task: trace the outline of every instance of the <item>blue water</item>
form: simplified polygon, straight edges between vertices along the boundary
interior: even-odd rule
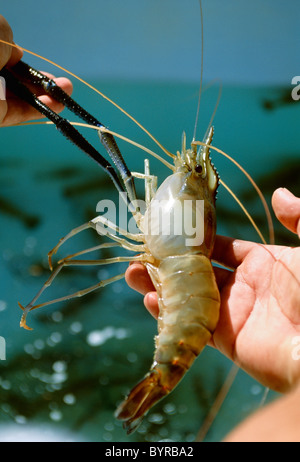
[[[42,440],[103,441],[193,441],[231,366],[217,351],[207,348],[175,391],[154,408],[136,433],[128,438],[112,414],[123,396],[144,374],[151,364],[156,323],[143,308],[142,297],[129,289],[122,280],[98,293],[68,304],[60,304],[31,313],[28,322],[35,330],[30,332],[19,329],[20,313],[17,302],[27,303],[39,289],[48,276],[47,253],[68,231],[95,216],[97,201],[106,198],[117,198],[117,194],[98,167],[59,135],[52,126],[1,128],[1,192],[1,250],[0,335],[5,338],[7,360],[0,363],[0,426],[0,440],[30,438],[34,435]],[[224,150],[241,163],[261,186],[269,202],[271,190],[284,185],[299,195],[300,104],[284,98],[289,88],[223,88],[221,101],[214,121],[215,133],[214,145]],[[188,141],[192,136],[196,109],[197,87],[192,84],[93,82],[103,91],[116,100],[143,124],[173,153],[180,149],[182,132],[186,130]],[[240,421],[258,407],[265,389],[241,370],[228,396],[207,436],[205,441],[219,441]],[[89,91],[76,84],[73,96],[112,129],[158,151],[153,142],[115,109]],[[104,278],[124,271],[127,264],[113,268],[65,270],[56,280],[44,299],[58,297],[95,283],[99,277]],[[260,240],[229,195],[220,186],[218,196],[218,232],[246,239]],[[253,212],[267,237],[264,212],[258,201],[249,194],[251,185],[236,168],[213,151],[212,157],[221,177],[245,198],[249,210]],[[216,102],[218,90],[212,88],[204,92],[201,104],[198,139],[202,139]],[[68,243],[59,255],[65,255],[97,244],[100,238],[89,230]],[[123,143],[119,143],[131,170],[143,171],[144,153]],[[150,159],[151,171],[162,180],[167,174],[167,169],[154,159]],[[276,230],[277,242],[294,242],[280,225]],[[95,132],[87,135],[95,145],[99,142]],[[266,101],[271,102],[271,110],[263,108]],[[270,392],[268,400],[275,398]]]

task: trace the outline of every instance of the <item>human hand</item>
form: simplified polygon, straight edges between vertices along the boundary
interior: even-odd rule
[[[293,338],[300,335],[300,283],[299,279],[300,257],[300,247],[294,248],[272,245],[264,245],[225,237],[217,236],[212,258],[226,266],[234,268],[233,272],[219,268],[214,268],[221,298],[220,320],[210,343],[238,365],[266,386],[279,391],[286,391],[300,383],[300,362],[293,359],[292,351],[295,347],[292,342]],[[273,195],[272,204],[277,217],[283,225],[300,236],[300,200],[284,189],[277,189]],[[146,269],[142,264],[134,263],[127,269],[126,280],[129,286],[145,295],[144,304],[153,316],[158,317],[158,307],[157,296]]]
[[[0,100],[0,126],[7,126],[23,122],[30,120],[39,119],[43,117],[39,112],[34,109],[28,104],[22,101],[8,91],[7,90],[6,100]],[[10,67],[14,66],[23,56],[23,51],[19,48],[11,47],[0,42],[0,70],[5,66]],[[40,100],[56,112],[60,112],[63,108],[63,105],[57,102],[50,97],[42,93],[41,90],[31,86],[29,89],[39,96]],[[13,34],[11,29],[4,17],[0,15],[0,39],[13,43]],[[55,81],[64,91],[70,95],[72,92],[72,84],[67,78],[56,78]],[[50,74],[46,74],[49,78],[54,78],[54,76]]]

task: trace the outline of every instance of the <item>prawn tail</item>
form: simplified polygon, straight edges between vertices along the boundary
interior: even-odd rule
[[[133,433],[140,424],[144,416],[153,406],[170,392],[177,384],[186,372],[186,370],[182,365],[156,364],[149,372],[131,391],[125,400],[121,404],[116,411],[115,415],[117,419],[124,421],[123,426],[126,430],[128,434]]]
[[[220,297],[212,266],[209,258],[201,254],[182,255],[165,258],[160,264],[158,268],[151,264],[147,264],[148,271],[157,290],[159,303],[158,334],[155,340],[156,346],[153,365],[148,373],[131,391],[128,396],[116,411],[116,418],[123,421],[123,425],[129,434],[135,430],[141,422],[145,414],[159,401],[174,389],[192,365],[194,361],[209,341],[216,327],[219,317]]]

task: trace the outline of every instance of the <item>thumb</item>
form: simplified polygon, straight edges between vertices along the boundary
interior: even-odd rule
[[[272,200],[272,205],[275,214],[279,221],[288,229],[294,233],[298,234],[300,239],[300,199],[295,196],[288,190],[284,188],[279,188],[273,193]]]

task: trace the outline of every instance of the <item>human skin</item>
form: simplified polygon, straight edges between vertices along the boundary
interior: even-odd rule
[[[225,237],[217,236],[213,255],[213,259],[233,268],[234,272],[223,269],[215,268],[217,282],[219,287],[221,298],[220,319],[210,345],[216,348],[264,385],[274,390],[289,393],[284,397],[256,413],[238,427],[225,440],[229,442],[248,441],[300,441],[300,361],[295,360],[292,353],[294,348],[293,339],[300,336],[300,283],[299,279],[300,257],[300,248],[264,245]],[[284,188],[279,188],[273,194],[272,205],[278,220],[288,229],[300,237],[300,199]],[[158,313],[157,295],[145,268],[142,264],[134,263],[126,271],[126,280],[129,286],[145,295],[144,304],[151,314],[157,319]]]
[[[224,442],[300,442],[300,391],[299,387],[293,391],[260,409],[249,417],[225,437]]]
[[[294,308],[300,307],[299,283],[300,249],[275,246],[264,246],[254,243],[218,236],[216,242],[213,258],[235,269],[233,273],[220,269],[216,269],[216,276],[222,299],[220,320],[212,340],[211,344],[268,387],[282,391],[294,390],[280,400],[255,414],[238,427],[225,439],[229,442],[240,441],[300,441],[300,393],[299,389],[300,371],[299,363],[291,358],[291,339],[300,334],[300,311]],[[281,187],[274,193],[272,203],[276,216],[286,228],[300,236],[300,200]],[[154,317],[158,316],[157,296],[144,265],[135,263],[126,271],[126,280],[131,287],[145,295],[144,304]],[[0,126],[7,126],[42,117],[42,115],[7,91],[6,101],[0,101]],[[10,67],[17,63],[24,55],[21,49],[0,43],[0,69],[5,66]],[[34,87],[30,87],[46,105],[56,112],[61,111],[64,107]],[[0,39],[13,43],[13,33],[5,18],[0,15]],[[67,78],[54,79],[69,95],[72,91],[72,84]],[[48,73],[49,78],[55,78]]]
[[[26,103],[16,97],[7,90],[6,96],[6,100],[0,100],[0,127],[7,126],[31,120],[43,118],[41,114]],[[17,63],[23,57],[23,51],[19,48],[6,45],[0,42],[0,71],[4,66],[11,67]],[[44,103],[56,112],[60,112],[63,108],[62,104],[58,103],[38,88],[30,85],[30,90],[34,92],[40,99]],[[12,30],[4,17],[0,15],[0,39],[4,40],[10,43],[14,43]],[[55,78],[50,74],[45,74],[54,79],[57,84],[63,88],[66,93],[71,94],[72,92],[72,84],[67,78]]]
[[[233,268],[233,272],[218,268],[215,271],[221,297],[220,319],[211,343],[215,347],[263,384],[275,390],[284,392],[293,388],[300,378],[300,367],[292,358],[291,352],[293,348],[292,338],[300,334],[300,311],[294,308],[300,305],[299,279],[297,275],[300,264],[300,248],[265,245],[225,237],[217,236],[213,255],[213,259]],[[278,189],[273,196],[273,208],[281,223],[293,232],[299,232],[300,200],[284,189]],[[144,302],[146,307],[154,317],[158,316],[157,296],[144,265],[135,262],[126,271],[126,280],[129,286],[145,295]],[[271,361],[272,356],[277,361]]]

